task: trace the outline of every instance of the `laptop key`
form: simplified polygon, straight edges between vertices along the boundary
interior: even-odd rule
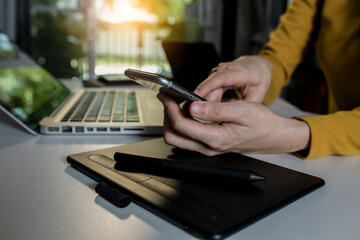
[[[123,92],[119,92],[117,98],[114,113],[112,122],[124,122],[124,103],[125,93]]]
[[[95,122],[99,113],[101,107],[105,94],[105,92],[100,92],[97,97],[91,109],[86,117],[85,122]]]
[[[128,122],[139,122],[139,117],[136,98],[135,92],[132,92],[128,94],[127,99],[127,103],[126,120]]]
[[[81,122],[85,114],[93,99],[96,93],[97,92],[90,92],[87,97],[78,110],[75,114],[70,121],[73,122]]]
[[[102,122],[108,122],[110,121],[113,105],[114,100],[115,92],[111,92],[109,93],[104,106],[101,113],[99,121]]]
[[[64,122],[68,121],[73,113],[85,96],[86,94],[86,92],[84,92],[81,96],[71,108],[66,114],[61,121]]]

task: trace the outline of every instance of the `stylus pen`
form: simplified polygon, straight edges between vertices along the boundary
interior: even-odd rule
[[[117,162],[115,168],[118,170],[134,172],[138,172],[149,173],[156,172],[165,174],[169,176],[173,174],[182,176],[197,177],[223,178],[228,179],[238,180],[248,182],[253,182],[260,181],[265,179],[264,177],[250,170],[225,168],[209,166],[183,162],[172,160],[155,158],[135,155],[117,152],[114,156],[115,161]]]

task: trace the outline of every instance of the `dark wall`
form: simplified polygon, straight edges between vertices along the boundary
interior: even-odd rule
[[[32,47],[31,34],[30,29],[31,25],[30,20],[30,1],[28,0],[16,0],[17,7],[16,10],[17,25],[16,30],[17,35],[16,42],[19,47],[24,51],[30,55],[31,55],[32,51],[31,52]]]

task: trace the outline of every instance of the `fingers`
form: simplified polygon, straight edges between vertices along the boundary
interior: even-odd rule
[[[172,127],[174,123],[174,118],[181,122],[185,120],[185,122],[190,121],[197,122],[191,119],[187,119],[180,108],[175,102],[174,100],[167,96],[163,94],[159,94],[158,99],[163,103],[165,112],[164,117],[164,139],[166,143],[171,145],[193,151],[197,151],[206,155],[211,156],[219,154],[220,152],[210,149],[206,145],[202,143],[185,136],[185,135],[181,134]],[[178,123],[180,129],[182,128]]]
[[[208,95],[218,89],[222,91],[222,95],[227,89],[239,89],[244,100],[256,102],[262,102],[270,84],[272,71],[273,68],[272,63],[263,57],[257,56],[243,56],[231,62],[220,63],[217,67],[212,70],[208,78],[199,85],[196,90],[197,94],[208,99],[209,99]]]
[[[164,107],[164,115],[167,116],[167,120],[172,129],[177,132],[181,132],[182,134],[183,135],[188,137],[191,136],[191,132],[195,129],[204,128],[203,124],[191,118],[186,117],[186,116],[182,110],[179,106],[172,98],[167,96],[164,94],[158,94],[158,99],[163,103]]]
[[[225,129],[225,125],[213,124],[207,124],[201,123],[194,119],[185,117],[180,108],[176,103],[167,96],[158,94],[159,100],[163,102],[166,119],[164,123],[165,128],[164,137],[166,142],[172,145],[194,151],[198,151],[209,156],[217,154],[227,150],[227,141],[221,141],[229,135],[228,130]]]
[[[197,94],[203,97],[210,93],[212,91],[216,89],[222,89],[223,92],[228,88],[233,85],[234,85],[234,81],[233,83],[234,78],[233,74],[230,72],[219,72],[217,71],[209,76],[209,77],[198,86],[195,92]]]
[[[215,101],[220,102],[222,100],[222,96],[223,96],[224,91],[221,87],[221,89],[216,89],[205,96],[204,97],[209,101]]]
[[[248,104],[257,105],[254,103],[247,103],[243,101],[238,101],[225,103],[211,102],[193,102],[190,106],[190,114],[194,117],[205,120],[224,122],[221,124],[205,124],[197,121],[191,118],[186,117],[181,109],[172,98],[163,94],[159,94],[158,99],[163,102],[165,114],[164,129],[164,136],[165,142],[174,146],[200,152],[206,155],[211,156],[227,151],[234,145],[234,137],[238,136],[240,132],[247,131],[247,120],[242,120],[246,114],[248,114]],[[249,117],[253,123],[253,114]],[[237,133],[235,133],[235,128]]]
[[[208,78],[203,81],[197,88],[195,91],[195,93],[203,97],[204,97],[212,91],[218,88],[222,88],[223,83],[222,85],[221,79],[225,80],[226,78],[225,77],[227,76],[221,76],[221,74],[219,78],[219,73],[227,70],[231,67],[232,63],[233,62],[222,62],[216,67],[212,69],[210,73]],[[222,90],[221,94],[221,96],[224,91]]]
[[[231,67],[231,62],[221,62],[223,63],[219,63],[218,66],[212,69],[209,75],[210,75],[215,72],[217,71],[221,71],[226,70],[230,65]]]
[[[173,131],[171,127],[170,126],[168,118],[166,121],[166,124],[164,120],[164,128],[166,129],[164,135],[164,140],[167,144],[192,151],[196,151],[199,152],[208,156],[212,156],[222,153],[211,149],[204,144],[201,143],[190,138],[188,138]]]
[[[232,101],[227,103],[215,102],[193,102],[190,106],[190,115],[196,118],[207,121],[224,122],[237,123],[241,123],[241,120],[244,115],[248,114],[247,109],[247,102],[241,101]]]

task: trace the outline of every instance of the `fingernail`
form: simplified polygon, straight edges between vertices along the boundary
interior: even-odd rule
[[[193,102],[191,105],[191,111],[192,115],[202,115],[204,112],[204,107],[202,103],[198,102]]]

